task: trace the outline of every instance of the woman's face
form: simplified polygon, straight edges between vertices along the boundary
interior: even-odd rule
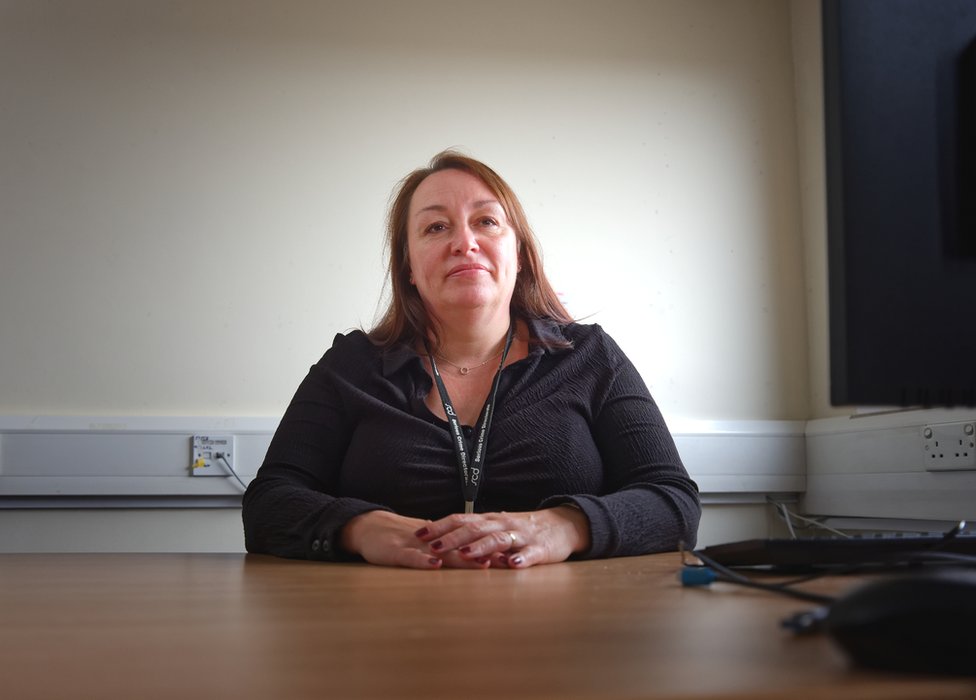
[[[428,311],[436,318],[442,318],[454,311],[479,308],[490,311],[504,309],[507,315],[518,271],[518,241],[501,204],[482,180],[464,171],[448,169],[433,173],[422,181],[414,193],[409,206],[407,248],[411,274],[411,283],[415,285]]]

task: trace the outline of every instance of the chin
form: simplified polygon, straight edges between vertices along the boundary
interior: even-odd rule
[[[497,294],[492,291],[482,289],[472,288],[473,289],[460,290],[453,294],[447,296],[444,300],[443,305],[449,308],[477,308],[496,304],[499,298]]]
[[[456,310],[467,309],[473,310],[495,305],[494,304],[494,300],[484,299],[464,299],[460,300],[455,300],[448,303],[445,306],[450,309]]]

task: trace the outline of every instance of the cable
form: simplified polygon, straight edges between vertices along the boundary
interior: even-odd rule
[[[217,452],[215,456],[218,461],[222,462],[224,466],[237,481],[246,492],[247,485],[240,477],[236,471],[225,457],[224,453]]]
[[[698,551],[690,551],[685,548],[683,542],[678,542],[683,566],[678,578],[684,587],[705,586],[715,581],[722,581],[797,598],[826,605],[834,601],[832,597],[791,588],[793,584],[817,578],[825,574],[785,581],[775,584],[763,584],[722,565]],[[688,562],[687,554],[692,555],[705,565]]]
[[[797,539],[792,520],[798,520],[808,525],[826,530],[831,533],[840,537],[848,539],[853,537],[852,535],[831,527],[818,520],[801,515],[789,509],[785,504],[768,497],[767,501],[775,506],[786,523],[792,539]]]
[[[969,566],[976,566],[976,556],[943,551],[936,549],[922,550],[918,552],[911,552],[904,555],[908,563],[933,564],[939,563],[946,564],[957,564]]]
[[[772,584],[761,583],[738,573],[718,563],[697,551],[692,553],[714,573],[714,580],[729,582],[748,587],[780,594],[816,603],[829,604],[834,601],[834,597],[793,588],[791,582]],[[697,583],[687,580],[683,574],[681,582],[685,585],[704,585],[704,583]]]
[[[679,547],[684,567],[680,575],[681,583],[685,586],[704,586],[716,581],[722,581],[824,604],[830,604],[834,598],[793,588],[797,584],[811,581],[824,576],[845,575],[868,571],[875,572],[882,571],[903,570],[908,567],[948,565],[963,566],[976,566],[976,556],[945,551],[941,548],[957,537],[967,526],[966,521],[962,521],[946,532],[940,541],[930,548],[893,554],[882,561],[876,560],[865,563],[824,568],[810,574],[773,584],[761,583],[717,562],[699,551],[689,552],[704,565],[688,562],[687,552],[682,543]]]
[[[955,538],[964,530],[966,529],[968,524],[966,520],[961,520],[943,535],[943,540],[944,542]]]
[[[880,562],[858,564],[820,570],[809,575],[791,579],[774,584],[761,583],[722,565],[698,551],[689,552],[703,564],[689,563],[683,541],[679,545],[683,566],[679,579],[683,586],[692,587],[708,585],[715,581],[722,581],[820,604],[817,608],[800,612],[781,620],[780,625],[798,635],[816,634],[823,631],[831,608],[837,598],[797,589],[794,585],[826,576],[844,575],[866,571],[890,570],[929,566],[976,566],[976,556],[944,551],[943,547],[968,527],[966,521],[961,521],[945,533],[941,540],[929,548],[911,552],[903,552],[893,557],[879,569]],[[789,524],[789,515],[781,512]],[[786,507],[774,502],[777,508]]]
[[[789,510],[783,503],[774,502],[775,505],[781,516],[785,522],[788,530],[792,539],[798,539],[792,523]]]

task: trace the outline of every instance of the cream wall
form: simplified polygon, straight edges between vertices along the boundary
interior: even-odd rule
[[[813,0],[791,0],[791,18],[795,80],[796,119],[801,228],[803,233],[808,350],[809,419],[850,414],[850,409],[831,407],[829,396],[829,357],[826,226],[826,189],[823,102],[823,83],[820,2]]]
[[[0,415],[279,415],[304,372],[339,332],[373,321],[382,289],[384,208],[396,180],[442,147],[458,146],[495,166],[519,192],[542,243],[549,272],[575,314],[603,324],[632,356],[669,419],[806,419],[808,412],[807,329],[791,47],[791,5],[780,1],[696,2],[450,1],[272,2],[2,1],[0,23],[2,253],[0,264]]]
[[[823,240],[822,185],[818,185],[819,3],[814,0],[681,0],[646,2],[567,0],[254,1],[0,0],[0,416],[279,416],[299,381],[337,333],[373,322],[383,288],[382,225],[388,198],[398,178],[444,147],[457,146],[495,166],[518,191],[542,245],[549,274],[577,316],[604,325],[635,361],[672,426],[705,421],[804,420],[821,412],[825,337],[818,252]],[[239,511],[230,510],[0,511],[0,551],[240,549]],[[701,542],[759,536],[775,527],[761,504],[706,507]]]

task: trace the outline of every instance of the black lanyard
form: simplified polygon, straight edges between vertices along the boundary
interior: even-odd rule
[[[470,457],[461,426],[433,356],[428,346],[428,357],[454,441],[454,445],[465,504],[465,513],[473,513],[475,503],[483,474],[487,449],[487,438],[494,409],[501,373],[512,343],[514,330],[514,322],[509,328],[500,363],[495,375],[489,395],[483,407],[475,428],[477,440],[473,457]]]

